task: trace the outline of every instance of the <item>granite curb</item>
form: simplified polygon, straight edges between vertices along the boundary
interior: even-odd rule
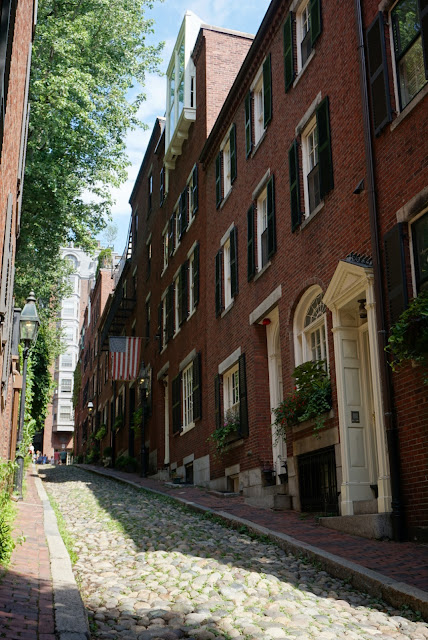
[[[54,602],[55,631],[59,640],[88,640],[90,636],[87,614],[76,583],[72,569],[70,558],[59,531],[55,514],[51,506],[40,477],[35,477],[36,488],[44,509],[44,527],[49,550]]]
[[[210,513],[220,518],[227,524],[237,529],[244,526],[250,531],[258,535],[265,536],[276,543],[284,550],[298,556],[303,556],[318,565],[333,576],[349,582],[353,587],[376,598],[382,599],[396,608],[407,607],[419,612],[428,621],[428,596],[427,592],[374,571],[285,534],[277,532],[247,520],[222,511],[218,511],[191,501],[143,486],[131,480],[111,474],[108,470],[90,468],[82,465],[76,465],[89,472],[130,485],[139,490],[143,490],[159,496],[166,497],[179,503],[196,512],[203,513]]]

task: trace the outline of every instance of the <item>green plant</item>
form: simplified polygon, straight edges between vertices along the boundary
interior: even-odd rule
[[[118,457],[115,463],[115,467],[119,470],[123,470],[131,473],[137,470],[137,462],[136,458],[129,456],[122,455]]]
[[[218,426],[208,439],[215,444],[218,456],[221,456],[235,436],[239,435],[240,425],[239,410],[229,409],[226,413],[223,423],[219,428]]]
[[[103,453],[103,457],[111,457],[113,452],[113,448],[110,446],[108,446],[104,448]]]
[[[398,320],[391,328],[390,334],[386,351],[391,354],[391,367],[395,371],[403,364],[414,361],[428,368],[428,291],[424,291],[411,301],[408,307],[400,316]],[[428,385],[428,372],[424,377],[424,383]]]
[[[273,410],[275,417],[274,423],[277,438],[284,437],[287,428],[310,419],[315,419],[314,433],[324,426],[325,419],[324,414],[331,409],[332,401],[331,383],[326,368],[325,360],[307,361],[295,368],[292,375],[295,381],[294,391],[286,396],[282,402]]]
[[[143,408],[141,407],[134,411],[134,412],[132,416],[131,424],[131,428],[132,428],[135,434],[136,434],[140,433],[141,429],[141,425],[143,418]]]
[[[115,420],[112,426],[112,430],[114,431],[118,431],[123,425],[123,417],[122,415],[118,415]]]
[[[101,441],[105,436],[107,433],[107,429],[105,424],[102,424],[96,432],[94,436],[97,441]]]

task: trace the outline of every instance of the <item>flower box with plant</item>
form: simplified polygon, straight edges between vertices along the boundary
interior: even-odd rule
[[[403,364],[411,362],[417,363],[428,369],[428,291],[423,291],[415,298],[410,303],[408,307],[401,315],[396,323],[392,326],[386,349],[391,355],[391,367],[395,371]],[[428,385],[428,372],[424,373],[424,383]]]
[[[107,429],[105,424],[102,424],[96,432],[94,437],[97,441],[101,441],[105,436],[107,433]]]
[[[132,430],[134,431],[135,435],[136,435],[140,434],[143,417],[143,409],[144,408],[140,407],[139,408],[135,410],[132,416],[131,425]]]
[[[123,417],[122,415],[118,415],[115,420],[112,426],[112,430],[116,432],[117,431],[123,426]]]
[[[294,369],[293,376],[295,383],[294,391],[285,397],[283,401],[273,410],[275,417],[274,423],[277,438],[284,437],[287,427],[291,427],[311,419],[315,420],[314,430],[316,434],[323,427],[325,422],[325,413],[331,410],[332,404],[331,382],[326,367],[325,360],[305,362]]]
[[[240,437],[240,424],[239,409],[233,408],[227,410],[224,419],[223,424],[212,433],[209,439],[211,441],[215,444],[218,455],[222,455],[225,451],[230,443],[236,440]]]

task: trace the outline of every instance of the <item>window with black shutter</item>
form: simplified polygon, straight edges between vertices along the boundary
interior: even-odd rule
[[[322,31],[321,5],[321,0],[310,0],[310,24],[311,38],[311,42],[312,48],[320,35]]]
[[[180,433],[182,429],[181,420],[181,374],[180,374],[172,380],[172,421],[173,433]]]
[[[249,432],[248,407],[247,398],[246,364],[245,354],[241,354],[238,361],[239,365],[239,406],[240,428],[240,435],[244,437],[248,436]]]
[[[263,107],[264,111],[263,115],[264,119],[265,128],[270,121],[272,117],[272,90],[271,67],[271,55],[269,54],[265,60],[263,64]]]
[[[11,283],[11,275],[13,263],[12,258],[13,258],[12,233],[13,199],[13,195],[9,193],[7,201],[3,249],[0,289],[0,315],[3,319],[7,313],[10,290],[13,286],[13,280]]]
[[[236,126],[237,125],[233,124],[229,134],[230,156],[230,167],[231,183],[233,183],[237,176],[237,167],[236,144]]]
[[[393,325],[407,306],[408,301],[404,255],[403,236],[403,224],[399,223],[384,235],[385,261],[388,298],[390,314],[390,321]]]
[[[221,153],[219,153],[216,158],[215,168],[216,170],[216,205],[217,209],[220,205],[222,200],[222,186],[221,181],[222,183],[221,177],[222,179],[221,170]]]
[[[173,255],[175,247],[175,240],[174,235],[176,222],[175,219],[176,214],[174,212],[171,217],[169,221],[168,234],[168,244],[169,258]]]
[[[294,78],[294,57],[293,34],[293,13],[289,12],[283,28],[283,41],[284,63],[284,69],[285,91],[287,92],[293,84]]]
[[[254,230],[254,205],[252,204],[247,212],[247,273],[248,281],[253,280],[255,273],[255,253]]]
[[[215,261],[215,304],[216,318],[220,315],[222,311],[222,252],[221,250],[216,254]]]
[[[180,196],[179,209],[179,218],[180,220],[179,225],[180,241],[184,233],[187,228],[188,222],[188,188],[186,187],[183,191]]]
[[[201,419],[202,415],[202,396],[201,373],[201,353],[199,352],[193,360],[193,421]]]
[[[199,303],[200,288],[199,281],[199,243],[197,243],[194,250],[193,267],[193,293],[194,307]]]
[[[288,151],[289,169],[290,195],[291,219],[291,224],[292,232],[294,232],[301,222],[300,191],[299,169],[298,152],[298,145],[297,140],[294,140]]]
[[[428,289],[428,213],[425,214],[412,223],[412,243],[414,263],[414,268],[417,290],[418,294],[422,289]]]
[[[331,145],[329,110],[329,101],[327,96],[317,108],[316,112],[318,139],[318,153],[319,175],[320,197],[324,198],[327,193],[332,190],[334,185],[333,178],[333,171]]]
[[[375,19],[366,31],[366,36],[369,80],[371,93],[371,103],[375,136],[379,135],[386,124],[391,121],[391,110],[388,74],[385,44],[385,27],[382,13],[380,11]]]
[[[181,326],[188,316],[188,260],[180,267],[179,285],[179,289],[180,293],[179,298],[179,325]]]
[[[173,337],[174,331],[174,286],[172,283],[168,288],[166,299],[166,343]]]
[[[11,60],[12,56],[12,46],[14,38],[15,24],[18,0],[3,0],[1,4],[0,47],[0,143],[0,158],[2,150],[4,126],[4,121],[6,110],[8,94],[9,81]]]
[[[192,217],[197,212],[198,208],[198,167],[196,163],[195,165],[192,174],[192,191],[191,195],[192,203]]]
[[[267,244],[268,258],[271,258],[276,251],[276,234],[275,211],[274,183],[274,177],[272,176],[267,184]]]
[[[234,226],[230,233],[230,263],[231,285],[231,297],[233,298],[237,295],[238,291],[238,275],[237,252],[237,228]]]
[[[252,148],[252,123],[251,102],[252,104],[251,95],[250,91],[245,98],[245,132],[246,154],[246,158],[250,155]]]

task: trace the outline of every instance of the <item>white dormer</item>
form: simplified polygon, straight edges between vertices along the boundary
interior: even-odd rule
[[[195,66],[191,56],[202,22],[192,11],[186,11],[174,48],[168,68],[167,76],[166,113],[165,149],[165,166],[170,169],[174,169],[176,156],[181,154],[184,141],[188,136],[188,131],[192,122],[196,119],[196,79]]]

